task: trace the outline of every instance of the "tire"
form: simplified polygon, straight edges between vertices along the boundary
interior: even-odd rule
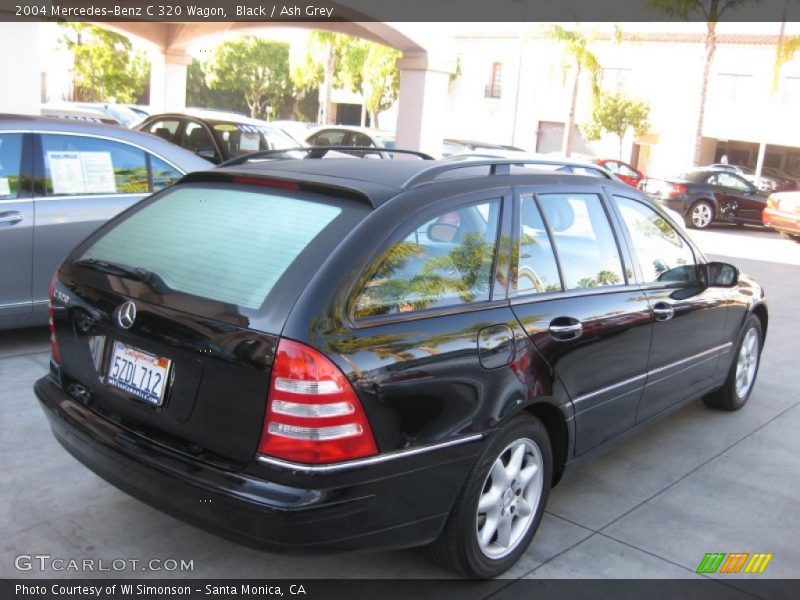
[[[779,232],[780,237],[784,239],[791,240],[800,243],[800,235],[795,235],[783,232]]]
[[[549,437],[543,423],[534,417],[525,415],[515,417],[494,434],[470,473],[453,507],[441,536],[426,548],[429,557],[440,566],[465,577],[476,578],[492,578],[506,571],[524,554],[542,519],[552,480],[552,453]],[[527,483],[511,476],[511,482],[507,481],[508,470],[517,471],[517,476],[529,469],[530,478]],[[511,461],[515,457],[521,461],[521,469],[515,469]],[[479,538],[483,533],[489,541],[482,544]],[[499,526],[493,532],[491,520]],[[501,534],[506,536],[506,546],[501,540]],[[479,514],[479,501],[485,503]]]
[[[687,227],[695,229],[707,229],[713,223],[715,214],[713,205],[709,201],[703,200],[699,200],[692,205],[685,216],[685,220]]]
[[[760,359],[763,341],[762,324],[756,315],[749,315],[745,322],[728,376],[722,388],[703,398],[705,403],[710,407],[730,411],[738,410],[744,406],[749,398],[754,386],[760,364]]]

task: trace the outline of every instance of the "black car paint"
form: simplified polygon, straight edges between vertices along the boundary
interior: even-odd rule
[[[687,216],[695,204],[700,201],[707,201],[712,205],[714,212],[713,221],[742,224],[761,225],[761,213],[765,206],[768,194],[760,192],[744,179],[735,174],[729,173],[751,188],[750,192],[746,193],[738,189],[709,184],[707,180],[719,171],[708,170],[699,172],[688,177],[664,178],[665,183],[684,186],[687,192],[677,197],[663,197],[657,194],[647,194],[656,202],[678,212],[683,216]]]
[[[508,419],[524,410],[537,415],[547,427],[554,446],[554,478],[685,403],[723,384],[744,319],[755,311],[767,326],[763,290],[743,275],[731,289],[673,284],[643,287],[626,234],[610,199],[612,193],[641,199],[631,187],[587,177],[523,174],[449,180],[415,187],[385,199],[362,219],[312,274],[281,318],[265,319],[259,311],[245,316],[229,305],[209,306],[199,299],[154,295],[138,282],[72,265],[91,238],[67,260],[59,275],[60,298],[70,297],[66,306],[57,302],[55,321],[63,362],[46,378],[36,388],[58,439],[82,462],[123,489],[175,515],[250,543],[347,548],[412,546],[434,540],[482,446]],[[455,205],[502,197],[502,226],[492,296],[487,302],[353,321],[351,300],[372,260],[403,222]],[[367,414],[380,452],[378,460],[318,468],[254,457],[265,409],[270,368],[278,335],[308,344],[324,352],[348,376]],[[516,294],[512,247],[515,241],[516,201],[522,191],[537,193],[555,189],[599,194],[607,209],[629,274],[627,285],[524,297]],[[173,390],[175,406],[149,407],[108,389],[93,370],[88,340],[95,335],[113,336],[175,361],[175,372],[191,373],[198,385]],[[660,381],[682,382],[688,373],[672,360],[693,356],[694,346],[724,347],[688,374],[691,385],[680,394],[661,397]],[[583,336],[574,342],[554,341],[546,328],[552,318],[575,317],[587,323]],[[124,334],[112,324],[116,308],[131,295],[139,297],[140,325]],[[679,302],[678,318],[664,323],[655,322],[652,304],[668,296]],[[238,171],[217,171],[185,181],[231,179]],[[210,495],[219,500],[215,507],[198,507],[199,500]],[[302,181],[303,173],[286,175]],[[698,339],[688,343],[687,330]],[[652,339],[657,355],[648,352]],[[693,247],[700,263],[706,259]]]

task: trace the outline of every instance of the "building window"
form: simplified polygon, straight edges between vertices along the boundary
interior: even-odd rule
[[[786,77],[783,82],[783,92],[781,98],[783,103],[789,105],[795,105],[800,103],[800,77]]]
[[[751,94],[753,83],[753,78],[751,75],[731,74],[720,73],[717,77],[717,98],[722,101],[733,102],[747,100]]]
[[[485,98],[501,98],[502,63],[496,62],[492,64],[490,80],[485,89]]]
[[[626,92],[631,71],[631,69],[617,68],[604,68],[601,75],[602,87],[607,91],[617,93]]]

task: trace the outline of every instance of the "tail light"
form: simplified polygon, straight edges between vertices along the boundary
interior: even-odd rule
[[[355,392],[347,379],[334,363],[317,351],[298,342],[282,339],[279,344],[273,365],[264,426],[258,450],[260,454],[300,463],[330,463],[361,458],[377,454],[377,449],[369,423]]]
[[[56,336],[54,320],[54,295],[57,279],[57,275],[53,275],[49,289],[49,293],[48,320],[50,337],[51,353],[52,358],[55,362],[60,364],[61,360],[60,350]]]
[[[671,184],[667,190],[667,196],[671,198],[676,198],[681,196],[685,194],[687,190],[686,186],[681,184]]]

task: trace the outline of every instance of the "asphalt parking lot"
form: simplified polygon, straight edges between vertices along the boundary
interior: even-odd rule
[[[709,255],[735,264],[758,279],[767,290],[770,313],[769,333],[758,380],[748,405],[737,413],[724,413],[708,409],[701,401],[691,404],[562,482],[553,492],[541,528],[528,552],[506,576],[512,578],[694,578],[697,565],[707,552],[773,552],[771,562],[763,575],[725,575],[731,585],[747,577],[796,578],[800,576],[800,400],[794,378],[800,351],[795,305],[800,294],[800,245],[756,229],[720,228],[693,235]],[[189,526],[127,496],[85,469],[54,441],[32,391],[33,382],[47,371],[49,350],[46,329],[0,332],[0,449],[5,460],[0,475],[1,578],[59,576],[311,578],[318,577],[441,578],[450,575],[430,565],[419,551],[364,554],[279,555],[245,548]],[[16,570],[13,561],[19,554],[44,554],[67,559],[192,559],[192,572],[144,572],[137,570],[90,573]]]

